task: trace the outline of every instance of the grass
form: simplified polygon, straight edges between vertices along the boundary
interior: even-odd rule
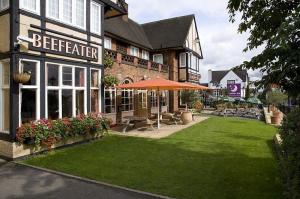
[[[232,118],[212,118],[164,139],[156,140],[128,137],[109,136],[100,141],[48,153],[25,161],[25,163],[92,179],[140,190],[169,196],[184,199],[277,199],[281,198],[281,183],[276,161],[274,157],[272,138],[276,132],[275,128],[258,121]]]

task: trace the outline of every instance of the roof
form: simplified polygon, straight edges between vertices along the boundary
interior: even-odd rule
[[[104,20],[104,28],[105,32],[109,33],[149,49],[155,50],[167,48],[173,48],[184,47],[185,42],[190,29],[190,27],[195,16],[193,15],[188,15],[179,17],[162,20],[143,24],[139,24],[134,21],[130,19],[124,20],[122,16]]]
[[[193,15],[186,15],[188,16],[184,16],[157,21],[144,24],[142,24],[143,29],[147,36],[149,41],[152,46],[154,50],[168,48],[183,47],[185,43],[188,34],[193,20],[195,16]]]
[[[139,45],[149,49],[152,49],[152,47],[148,40],[148,39],[141,25],[137,23],[130,19],[126,20],[124,20],[122,16],[118,17],[117,17],[104,20],[104,28],[105,32],[107,32]]]
[[[246,82],[248,78],[248,75],[247,70],[224,70],[222,71],[212,71],[212,78],[211,82],[214,83],[218,83],[231,71],[233,71],[238,77],[242,79],[243,82]]]

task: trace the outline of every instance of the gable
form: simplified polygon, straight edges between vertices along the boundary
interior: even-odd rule
[[[237,82],[243,82],[243,81],[236,73],[231,70],[232,71],[230,71],[223,77],[221,81],[223,81],[227,82],[227,80],[235,80]]]
[[[202,57],[202,53],[200,41],[195,19],[194,18],[190,26],[189,31],[187,35],[185,43],[185,47],[191,50],[192,50]]]

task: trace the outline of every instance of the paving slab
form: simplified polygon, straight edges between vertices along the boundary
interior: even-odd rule
[[[116,187],[112,187],[107,185],[103,185],[84,180],[82,180],[41,170],[22,165],[16,164],[11,162],[3,165],[0,168],[0,199],[7,199],[46,199],[96,199],[152,199],[167,198],[124,189]]]

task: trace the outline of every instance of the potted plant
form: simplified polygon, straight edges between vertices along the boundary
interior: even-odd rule
[[[183,122],[184,125],[188,124],[193,121],[193,119],[192,112],[187,109],[192,108],[193,108],[194,103],[199,99],[197,93],[194,91],[182,91],[180,97],[181,97],[181,101],[186,104],[186,108],[184,112],[182,113],[181,118]]]
[[[280,124],[282,120],[281,113],[278,109],[277,106],[283,103],[287,100],[288,96],[282,92],[277,90],[278,91],[271,91],[267,93],[267,102],[269,105],[269,111],[270,109],[272,113],[271,116],[271,123],[273,124],[280,125]]]
[[[119,82],[118,78],[112,75],[108,75],[104,77],[104,82],[103,82],[105,87],[107,88],[112,87],[113,87],[119,83]]]
[[[24,71],[26,72],[14,73],[13,76],[13,80],[17,83],[24,84],[30,81],[31,76],[31,72],[29,71]]]

